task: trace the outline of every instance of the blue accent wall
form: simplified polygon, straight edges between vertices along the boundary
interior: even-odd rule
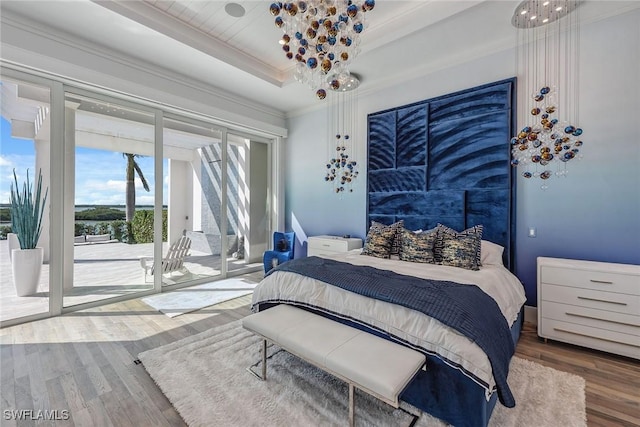
[[[516,206],[516,274],[525,286],[529,306],[537,305],[536,276],[536,257],[545,256],[633,264],[640,264],[640,91],[640,9],[634,9],[624,14],[581,25],[580,79],[580,125],[584,130],[583,160],[568,163],[568,177],[550,179],[547,191],[540,188],[541,182],[519,177],[517,183]],[[352,194],[335,195],[323,180],[329,140],[325,105],[315,110],[288,119],[289,137],[286,142],[285,193],[286,227],[298,229],[298,240],[314,234],[349,234],[363,238],[366,233],[366,186],[362,168]],[[365,78],[361,87],[358,114],[359,119],[357,159],[362,166],[366,161],[366,119],[368,114],[408,104],[515,76],[514,49],[508,48],[490,55],[429,72],[414,79],[407,79],[388,87],[368,91]],[[537,238],[527,238],[528,227],[536,227]],[[526,94],[521,78],[518,82],[518,94]],[[305,255],[307,250],[303,247],[296,251],[297,256]]]

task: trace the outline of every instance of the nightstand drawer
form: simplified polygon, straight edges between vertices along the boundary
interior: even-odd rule
[[[640,315],[640,296],[609,292],[605,292],[589,289],[545,284],[541,288],[541,301],[543,301],[543,305],[548,301],[598,309],[633,315]]]
[[[550,266],[542,266],[540,270],[540,281],[543,283],[575,287],[580,288],[598,290],[636,295],[640,294],[640,275],[623,274],[615,272],[599,271],[584,269],[569,268]]]
[[[309,238],[308,244],[308,248],[315,249],[320,251],[339,252],[346,252],[348,249],[348,242],[342,239],[320,238]]]
[[[552,319],[569,323],[575,323],[597,328],[633,335],[640,336],[640,316],[613,312],[608,311],[553,302],[546,302],[542,308],[542,313],[543,323],[548,319]]]
[[[307,252],[309,256],[326,255],[333,255],[339,253],[344,253],[354,249],[358,249],[362,247],[362,240],[357,238],[347,238],[341,237],[324,235],[326,236],[313,236],[308,238],[308,243]]]

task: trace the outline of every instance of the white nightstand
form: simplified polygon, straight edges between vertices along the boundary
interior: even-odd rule
[[[323,235],[319,236],[313,236],[308,238],[307,256],[330,255],[340,253],[344,253],[354,249],[362,248],[362,240],[358,238],[347,238],[336,236]]]

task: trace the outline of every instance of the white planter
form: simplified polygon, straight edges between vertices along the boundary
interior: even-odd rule
[[[17,296],[26,296],[36,294],[40,280],[44,252],[43,248],[39,247],[34,249],[12,249],[12,270],[14,283],[16,290]]]
[[[12,257],[12,250],[15,249],[20,249],[20,246],[17,234],[13,233],[8,233],[7,236],[9,255],[10,261]]]

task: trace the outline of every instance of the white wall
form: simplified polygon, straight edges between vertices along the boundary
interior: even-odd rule
[[[580,61],[580,125],[584,130],[583,161],[568,163],[569,174],[566,179],[552,178],[546,191],[540,190],[540,182],[519,177],[517,184],[517,225],[516,258],[517,274],[527,289],[528,305],[536,305],[535,265],[537,256],[564,257],[602,261],[640,264],[640,142],[637,129],[640,117],[640,11],[635,9],[627,13],[582,25]],[[372,93],[361,94],[358,113],[360,137],[357,141],[361,174],[352,194],[335,195],[324,181],[328,136],[325,130],[327,113],[323,110],[292,118],[288,122],[289,132],[286,155],[286,227],[307,234],[349,234],[363,238],[366,233],[366,122],[367,114],[515,76],[515,49],[510,49],[442,70]],[[527,227],[537,227],[538,238],[526,238]]]

